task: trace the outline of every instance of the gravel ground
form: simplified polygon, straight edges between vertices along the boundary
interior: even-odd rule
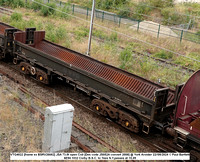
[[[10,152],[39,152],[41,151],[42,143],[43,126],[43,122],[40,121],[40,119],[33,115],[28,111],[20,105],[18,103],[14,102],[13,98],[15,97],[15,94],[7,90],[7,86],[5,85],[1,85],[0,90],[0,161],[9,161],[9,158]]]

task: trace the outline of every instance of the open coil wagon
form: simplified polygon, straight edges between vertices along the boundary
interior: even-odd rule
[[[60,77],[80,89],[84,91],[89,95],[94,97],[91,106],[102,115],[107,116],[134,132],[139,132],[140,129],[147,133],[149,132],[149,128],[154,125],[163,128],[162,122],[166,120],[173,110],[174,106],[174,91],[170,89],[147,80],[138,76],[101,62],[79,53],[52,43],[44,39],[45,35],[45,31],[36,31],[35,28],[27,28],[25,32],[16,29],[6,24],[0,23],[1,50],[3,51],[2,57],[6,57],[7,52],[12,57],[13,63],[19,66],[22,72],[26,74],[29,74],[36,79],[46,84],[50,83],[55,76]]]

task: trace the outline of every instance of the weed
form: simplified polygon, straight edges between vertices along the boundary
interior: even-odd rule
[[[67,35],[66,33],[66,29],[65,28],[61,26],[62,27],[57,28],[55,32],[55,36],[56,36],[58,40],[64,39]]]
[[[173,57],[173,53],[167,52],[163,50],[160,51],[152,55],[155,57],[165,59],[172,59]]]
[[[77,27],[79,28],[74,31],[75,37],[77,40],[80,40],[85,37],[88,37],[89,31],[89,29],[85,27]]]
[[[7,23],[9,22],[9,20],[8,16],[4,15],[0,17],[1,21]]]
[[[132,52],[132,48],[128,47],[124,49],[120,54],[120,59],[121,63],[120,68],[125,69],[129,66],[130,62],[132,62],[132,57],[133,59]]]
[[[31,7],[30,8],[34,9],[36,11],[40,10],[42,7],[43,6],[39,4],[42,3],[42,0],[35,0],[36,2],[31,3]],[[37,4],[37,2],[38,2],[38,3]]]
[[[103,39],[107,38],[107,36],[104,31],[100,30],[98,30],[94,28],[93,31],[93,36],[97,37],[101,39]]]
[[[177,57],[176,59],[175,57],[174,63],[179,64],[183,66],[191,68],[196,70],[200,69],[200,65],[199,62],[197,62],[185,57]],[[200,60],[200,58],[199,53],[193,52],[188,54],[187,55],[187,56],[196,60]]]
[[[54,14],[55,12],[56,4],[54,3],[50,3],[46,4],[46,6],[42,6],[41,11],[42,15],[45,16],[49,16]]]
[[[0,5],[11,6],[13,8],[24,7],[25,5],[24,1],[22,0],[13,0],[15,1],[11,0],[0,0]]]
[[[67,2],[67,4],[65,4],[65,6],[58,10],[61,10],[61,12],[57,12],[56,15],[64,19],[68,19],[71,17],[67,14],[70,13],[70,6]]]
[[[110,41],[118,41],[118,36],[116,32],[115,32],[111,33],[111,34],[109,38]]]
[[[139,3],[134,5],[134,12],[132,16],[132,18],[138,20],[142,20],[143,19],[143,15],[141,14],[149,14],[149,12],[150,12],[152,8],[149,7],[147,2],[139,2]]]
[[[14,21],[12,20],[17,21],[22,21],[22,15],[23,14],[14,12],[11,16],[11,20]]]
[[[35,21],[31,19],[32,20],[27,21],[27,26],[30,27],[36,27]]]
[[[71,46],[71,41],[69,37],[67,37],[65,41],[62,45],[67,48],[70,48]]]
[[[149,5],[156,7],[162,8],[167,7],[173,7],[174,5],[173,4],[173,0],[168,0],[164,1],[160,0],[149,0]]]
[[[43,30],[44,29],[44,25],[40,20],[36,25],[37,30]]]
[[[179,24],[188,23],[190,19],[188,16],[183,16],[176,14],[176,12],[175,8],[169,7],[165,7],[167,8],[162,9],[161,14],[163,16],[164,20],[163,19],[163,24],[167,25],[170,19],[170,23],[172,20],[172,22],[176,22],[176,24]]]
[[[26,21],[22,20],[23,21],[12,21],[11,20],[10,25],[22,30],[26,29],[24,28],[28,26],[26,26]]]

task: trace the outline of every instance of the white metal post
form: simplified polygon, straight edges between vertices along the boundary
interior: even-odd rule
[[[92,35],[93,23],[95,8],[95,0],[93,0],[92,10],[91,17],[90,30],[89,34],[88,47],[87,55],[91,56],[90,55],[91,43]]]

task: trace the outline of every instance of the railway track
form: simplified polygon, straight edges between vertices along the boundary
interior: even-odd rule
[[[171,62],[170,61],[159,58],[154,58],[156,57],[151,56],[151,54],[147,52],[146,54],[139,52],[138,52],[134,50],[132,50],[134,56],[132,57],[142,56],[147,57],[154,60],[155,61],[160,63],[163,64],[179,68],[186,71],[187,72],[195,73],[194,72],[196,71],[192,69],[191,68],[185,67],[181,65],[176,64]],[[92,38],[95,39],[97,41],[105,43],[107,41],[102,39],[95,37]],[[123,50],[126,49],[122,46],[117,46],[121,49]],[[178,70],[180,72],[184,72],[182,71]]]
[[[107,117],[107,121],[114,127],[120,128],[121,129],[127,133],[131,135],[136,139],[141,142],[145,145],[149,147],[152,151],[157,152],[169,152],[169,146],[166,148],[164,144],[162,145],[161,143],[161,145],[157,143],[153,144],[151,140],[147,140],[144,138],[140,137],[140,135],[134,134],[130,131],[120,126],[109,119]],[[106,119],[102,116],[101,116],[94,111],[92,109],[76,100],[69,97],[60,90],[62,89],[58,89],[56,90],[41,83],[37,83],[39,82],[36,83],[48,90],[55,93],[55,95],[60,97],[67,101],[71,104],[74,105],[75,105],[86,110],[86,111],[94,113],[96,116],[97,117],[102,119],[102,120]],[[42,101],[33,94],[30,92],[25,88],[26,86],[24,83],[19,80],[17,80],[12,76],[8,74],[1,70],[0,69],[0,73],[1,73],[17,83],[21,85],[21,87],[19,88],[22,92],[34,97],[35,98],[36,98],[42,102],[46,105],[48,105],[46,102]],[[100,143],[106,147],[110,150],[114,152],[120,152],[112,146],[111,146],[104,141],[100,139],[96,136],[80,127],[82,129],[87,133],[89,134],[87,135],[96,140]],[[30,111],[34,113],[37,112],[41,113],[40,114],[41,119],[44,120],[44,117],[42,112],[39,112],[37,109],[29,108]],[[74,143],[77,143],[84,150],[88,151],[90,150],[86,147],[85,149],[83,145],[82,145],[77,141]],[[9,66],[13,71],[18,72],[14,67],[10,66]],[[72,123],[75,127],[79,127],[80,126],[76,123]],[[171,148],[171,152],[174,152],[174,150],[175,149]],[[73,138],[72,141],[75,141]]]
[[[14,11],[6,8],[4,8],[0,6],[0,14],[2,14],[10,16],[14,13]]]

